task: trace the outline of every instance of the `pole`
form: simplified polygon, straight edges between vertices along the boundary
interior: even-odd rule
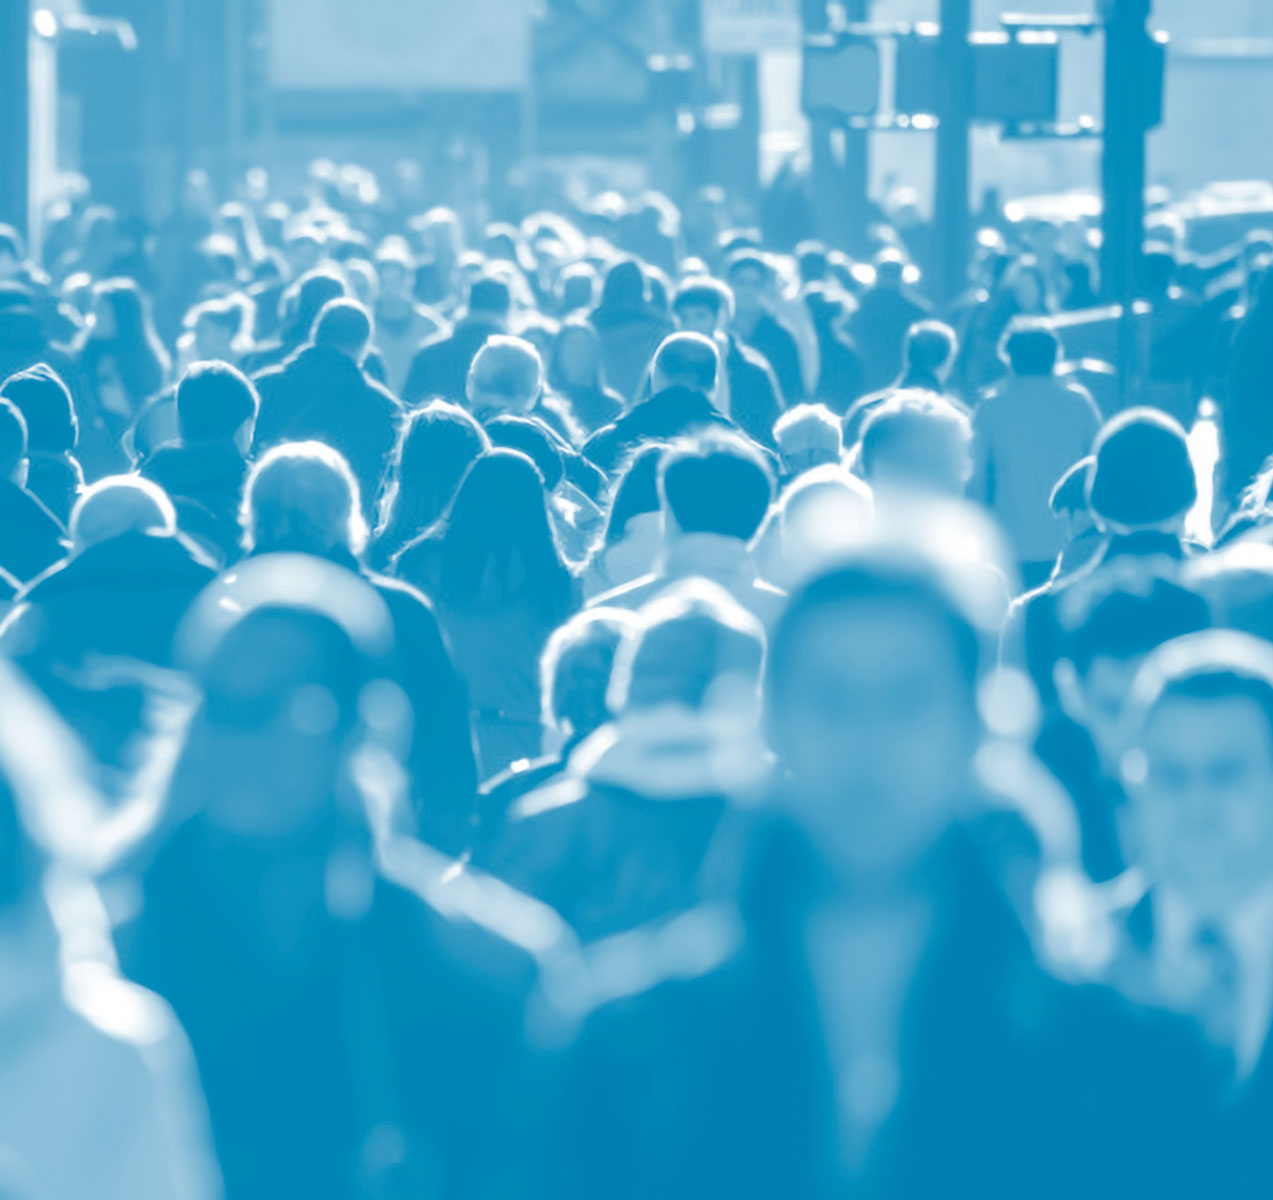
[[[970,38],[972,30],[972,0],[942,0],[939,42],[938,125],[936,140],[936,174],[934,204],[935,254],[935,297],[940,303],[953,301],[966,283],[971,231],[969,204],[971,114],[973,81]]]
[[[1104,0],[1105,29],[1104,104],[1104,133],[1102,163],[1103,200],[1101,270],[1103,298],[1121,306],[1118,343],[1119,377],[1124,406],[1133,402],[1139,386],[1135,302],[1144,231],[1144,202],[1150,81],[1150,36],[1147,28],[1152,0]]]
[[[0,0],[0,222],[11,224],[27,239],[30,231],[30,0]]]
[[[844,131],[844,189],[847,208],[846,219],[847,249],[856,254],[864,254],[867,248],[867,233],[870,222],[870,132],[866,129],[849,128]],[[871,0],[847,0],[846,8],[848,21],[866,23],[870,18]]]

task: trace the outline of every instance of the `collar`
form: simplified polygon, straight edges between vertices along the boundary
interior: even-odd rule
[[[664,565],[666,573],[671,576],[699,575],[718,582],[723,580],[734,581],[741,575],[754,578],[755,571],[747,544],[739,539],[718,534],[698,532],[678,534],[670,540],[665,552]]]

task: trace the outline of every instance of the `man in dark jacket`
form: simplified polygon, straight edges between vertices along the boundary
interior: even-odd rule
[[[19,411],[8,401],[0,397],[0,567],[19,581],[28,581],[62,558],[65,552],[63,527],[25,485],[28,467],[26,423]]]
[[[261,398],[254,443],[257,453],[283,441],[320,440],[344,454],[359,481],[365,515],[371,522],[385,465],[396,442],[402,406],[387,388],[368,377],[360,366],[372,337],[372,323],[364,307],[354,300],[336,299],[326,305],[315,322],[313,340],[280,366],[260,374],[255,381]]]
[[[441,398],[454,403],[464,404],[469,369],[476,354],[489,337],[507,331],[512,296],[507,283],[493,277],[483,277],[475,281],[470,288],[466,313],[456,321],[451,329],[428,340],[417,350],[411,363],[403,390],[403,400],[411,406],[435,398]]]

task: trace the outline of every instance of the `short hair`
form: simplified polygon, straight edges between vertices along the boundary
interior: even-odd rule
[[[1128,659],[1145,655],[1170,640],[1211,627],[1211,609],[1202,595],[1160,574],[1139,569],[1135,573],[1112,570],[1097,573],[1067,589],[1058,604],[1059,656],[1071,662],[1080,674],[1085,673],[1097,657]]]
[[[754,536],[774,498],[774,477],[762,455],[739,435],[715,432],[675,442],[659,462],[658,483],[661,502],[683,533],[709,532],[749,541]]]
[[[252,468],[245,483],[240,518],[245,549],[280,548],[299,550],[316,547],[342,546],[357,556],[364,548],[369,534],[362,512],[359,485],[343,454],[319,440],[283,443],[269,450]]]
[[[1094,458],[1090,454],[1074,463],[1060,478],[1049,496],[1049,507],[1053,514],[1059,516],[1086,511],[1088,479],[1094,464]]]
[[[485,428],[492,445],[520,451],[532,460],[539,469],[546,489],[551,492],[560,484],[564,473],[563,452],[543,422],[531,417],[505,413],[488,421]]]
[[[966,444],[972,439],[970,419],[947,399],[925,391],[901,390],[874,409],[866,421],[859,439],[859,459],[863,472],[869,480],[873,475],[881,455],[890,445],[919,429],[944,429]]]
[[[28,434],[26,422],[18,408],[6,399],[0,398],[0,476],[8,477],[26,457],[28,452]]]
[[[1156,408],[1136,407],[1110,419],[1098,434],[1093,449],[1095,463],[1088,480],[1087,502],[1094,515],[1108,523],[1127,528],[1141,528],[1160,524],[1186,513],[1197,501],[1197,482],[1184,429],[1176,420]]]
[[[314,322],[312,338],[315,345],[332,347],[346,353],[355,354],[363,350],[371,340],[373,329],[372,320],[366,308],[359,301],[349,298],[341,297],[327,301],[323,306]]]
[[[71,512],[69,530],[73,543],[80,549],[129,533],[157,533],[173,536],[177,527],[175,510],[166,492],[156,483],[139,475],[116,475],[102,478],[93,484],[78,498]]]
[[[767,282],[774,276],[774,270],[769,260],[762,252],[745,248],[735,253],[729,258],[726,269],[727,278],[733,278],[745,271],[752,271],[761,275],[763,280]]]
[[[728,286],[721,281],[709,276],[696,276],[683,281],[677,288],[673,302],[673,311],[679,314],[686,308],[701,307],[709,309],[719,321],[723,315],[727,321],[733,314],[733,296]]]
[[[755,696],[761,683],[765,653],[765,634],[760,622],[721,587],[703,578],[691,578],[665,591],[638,610],[639,623],[625,635],[615,659],[609,697],[611,711],[618,715],[629,709],[677,703],[698,711],[739,694],[737,688]]]
[[[672,385],[681,385],[706,394],[710,393],[716,388],[719,363],[716,348],[710,340],[699,334],[679,331],[665,338],[654,355],[653,371]]]
[[[636,612],[603,605],[580,611],[556,630],[549,638],[540,659],[542,718],[546,727],[560,729],[567,727],[577,736],[593,731],[609,718],[607,698],[616,652],[624,636],[639,624]]]
[[[807,240],[798,244],[795,248],[795,255],[799,276],[802,283],[812,283],[825,279],[830,265],[830,255],[828,249],[822,242]]]
[[[470,399],[479,394],[492,395],[529,407],[540,393],[543,385],[543,366],[541,357],[533,344],[522,338],[505,335],[496,335],[487,339],[475,355],[469,369],[467,388]]]
[[[808,581],[792,594],[770,637],[767,694],[772,703],[780,701],[802,634],[811,619],[829,610],[846,609],[862,603],[883,603],[893,606],[911,604],[929,614],[948,635],[962,676],[972,700],[986,660],[982,639],[975,625],[940,579],[935,568],[924,560],[895,552],[876,551],[860,554]]]
[[[254,385],[237,367],[221,361],[195,362],[186,371],[177,385],[175,399],[178,421],[183,437],[195,440],[229,439],[247,422],[254,422],[259,412],[259,397]]]
[[[511,290],[507,282],[493,275],[483,275],[473,281],[468,291],[467,306],[469,312],[480,312],[505,318],[511,310],[512,302]]]
[[[0,396],[10,401],[20,410],[27,425],[30,452],[62,453],[74,449],[78,438],[78,424],[74,405],[69,389],[57,373],[45,363],[41,363],[9,376],[0,386]]]
[[[798,405],[786,411],[773,426],[774,437],[781,451],[785,451],[789,445],[810,446],[824,450],[830,460],[838,459],[843,449],[843,438],[841,421],[825,404],[806,403]]]
[[[943,322],[935,320],[924,320],[912,324],[906,334],[904,356],[907,366],[911,369],[935,374],[950,363],[957,349],[957,336],[953,328]]]
[[[1054,374],[1061,355],[1061,342],[1055,331],[1049,326],[1037,321],[1013,321],[1005,333],[1002,342],[1002,352],[1014,374],[1021,376],[1048,376]]]
[[[1178,638],[1158,648],[1142,666],[1131,689],[1131,708],[1142,724],[1161,703],[1169,699],[1208,700],[1249,699],[1258,705],[1267,720],[1273,737],[1273,644],[1249,634],[1230,630],[1213,629]]]

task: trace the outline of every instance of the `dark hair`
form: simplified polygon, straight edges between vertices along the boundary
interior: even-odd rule
[[[175,400],[179,424],[183,438],[194,440],[230,439],[248,420],[255,421],[259,410],[259,397],[255,387],[242,372],[230,364],[220,361],[192,363],[176,387]]]
[[[489,600],[527,598],[546,620],[556,625],[571,607],[572,577],[562,558],[548,510],[544,481],[532,461],[521,452],[500,448],[477,459],[466,473],[441,528],[440,599],[453,604],[469,605],[481,598]],[[498,597],[490,592],[492,587],[501,591]],[[523,569],[520,578],[515,567]]]
[[[1098,435],[1094,447],[1095,464],[1088,482],[1088,504],[1094,514],[1110,523],[1129,528],[1154,526],[1188,511],[1197,500],[1197,483],[1184,429],[1174,419],[1157,409],[1139,406],[1110,419]]]
[[[95,381],[97,364],[104,359],[114,359],[120,379],[133,402],[139,404],[160,391],[169,368],[169,359],[154,329],[146,299],[134,281],[127,279],[112,279],[97,285],[97,294],[108,303],[114,315],[116,329],[109,339],[90,336],[84,346],[81,368],[88,380]]]
[[[1159,646],[1178,637],[1210,628],[1212,615],[1205,599],[1198,593],[1157,574],[1123,577],[1118,571],[1099,572],[1067,589],[1057,610],[1061,634],[1058,656],[1069,660],[1080,673],[1086,672],[1097,657],[1126,659],[1148,654]]]
[[[479,312],[502,317],[509,313],[512,303],[511,291],[506,281],[493,276],[482,276],[473,281],[468,292],[467,308],[470,313]]]
[[[668,447],[667,443],[646,443],[627,461],[612,496],[603,542],[607,546],[615,544],[624,537],[629,520],[641,514],[660,512],[661,506],[658,485],[659,464]]]
[[[1246,699],[1255,703],[1263,714],[1273,737],[1273,680],[1254,670],[1248,672],[1235,665],[1201,666],[1168,679],[1155,700],[1159,704],[1168,699],[1181,699],[1199,701]]]
[[[312,338],[315,345],[328,346],[348,354],[360,353],[372,338],[372,322],[364,306],[357,300],[342,297],[331,300],[324,305],[314,323]]]
[[[825,280],[830,263],[828,248],[818,241],[803,241],[794,248],[798,272],[802,283],[810,283]]]
[[[1089,455],[1076,462],[1063,474],[1054,487],[1049,498],[1049,508],[1056,516],[1087,511],[1087,491],[1088,481],[1095,459]]]
[[[291,322],[282,339],[285,345],[299,345],[310,340],[319,314],[330,301],[347,295],[346,286],[342,278],[331,271],[320,268],[311,271],[302,277],[297,286],[295,312]]]
[[[906,334],[905,349],[905,360],[909,368],[934,374],[950,362],[957,348],[957,339],[954,330],[947,324],[934,320],[924,320],[911,325]]]
[[[635,259],[620,259],[608,269],[605,275],[597,308],[603,311],[625,311],[640,308],[646,303],[648,295],[648,279]]]
[[[78,424],[74,405],[69,389],[53,369],[44,362],[10,376],[0,386],[0,396],[10,401],[22,412],[28,426],[29,448],[32,452],[62,453],[72,451],[78,441]]]
[[[717,279],[705,276],[692,278],[682,283],[677,290],[673,304],[673,310],[678,314],[689,307],[701,307],[710,309],[719,321],[722,314],[728,316],[732,308],[732,295],[727,285]]]
[[[15,467],[26,456],[28,448],[28,436],[26,423],[20,411],[8,400],[0,398],[0,469],[12,463]]]
[[[939,580],[932,568],[918,560],[878,554],[858,558],[812,579],[792,595],[770,636],[766,693],[773,704],[781,694],[804,628],[811,618],[830,609],[845,608],[858,604],[883,602],[891,606],[910,605],[928,614],[947,632],[970,697],[974,693],[983,664],[982,637]]]
[[[564,471],[563,456],[560,448],[541,420],[532,417],[510,414],[504,414],[487,421],[485,427],[492,444],[524,453],[536,466],[543,478],[545,488],[551,492],[560,484]]]
[[[587,386],[602,388],[602,357],[600,339],[595,327],[581,317],[571,317],[562,321],[554,336],[546,370],[547,380],[550,386],[559,390],[571,390],[581,385],[565,378],[560,363],[564,342],[571,337],[586,337],[593,348],[595,369],[591,380],[587,381]]]
[[[709,532],[750,541],[764,519],[774,495],[774,478],[763,457],[739,437],[727,434],[709,434],[674,444],[660,463],[658,478],[660,494],[666,509],[683,533]]]
[[[1003,351],[1014,373],[1021,376],[1048,376],[1054,373],[1061,354],[1061,343],[1056,333],[1049,327],[1038,324],[1010,326],[1003,340]]]
[[[728,262],[726,272],[727,277],[732,279],[744,271],[753,271],[759,273],[766,281],[772,276],[773,272],[769,262],[762,253],[752,250],[743,250],[732,255]]]
[[[719,363],[715,348],[706,338],[698,334],[682,332],[668,335],[658,348],[654,357],[654,369],[676,385],[684,386],[706,394],[714,389],[717,382]]]

